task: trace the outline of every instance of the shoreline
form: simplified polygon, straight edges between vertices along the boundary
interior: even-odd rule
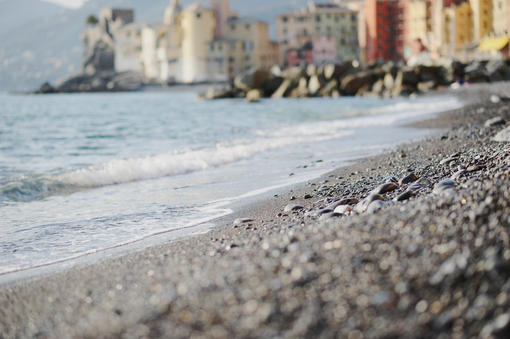
[[[174,337],[309,336],[372,338],[388,336],[403,337],[412,333],[419,337],[435,337],[457,333],[466,336],[505,330],[510,323],[507,281],[509,274],[504,271],[510,256],[505,250],[508,221],[503,221],[508,199],[502,193],[510,179],[506,177],[506,144],[496,144],[488,140],[504,126],[482,127],[485,121],[497,115],[510,120],[510,109],[506,102],[492,103],[489,95],[509,96],[510,82],[466,88],[451,93],[471,99],[473,103],[453,112],[440,113],[436,118],[411,124],[423,128],[448,128],[439,136],[403,145],[391,152],[361,159],[354,164],[339,168],[319,179],[224,217],[210,233],[128,254],[77,269],[0,286],[0,333],[6,337],[81,337],[90,336],[161,337],[170,334]],[[431,187],[423,187],[410,201],[391,203],[394,192],[385,196],[387,204],[373,214],[352,215],[322,221],[317,218],[304,216],[304,211],[315,211],[332,202],[324,199],[346,196],[364,197],[389,174],[401,178],[411,170],[436,182],[457,172],[457,167],[449,167],[452,162],[480,167],[459,177],[455,188],[444,195],[433,195]],[[494,224],[496,219],[503,226],[488,228],[481,239],[471,228]],[[285,205],[292,204],[304,206],[302,211],[284,213]],[[480,177],[484,183],[464,187],[471,177]],[[440,165],[441,161],[458,152],[457,159]],[[236,218],[250,218],[255,220],[232,225]],[[457,236],[450,230],[466,226],[464,233]],[[474,239],[463,239],[463,234],[472,232]],[[481,247],[484,251],[478,253],[473,249]]]

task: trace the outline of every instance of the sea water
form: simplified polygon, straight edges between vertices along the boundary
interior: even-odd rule
[[[194,93],[150,92],[135,93],[20,96],[0,93],[0,276],[15,275],[34,268],[63,262],[154,238],[169,240],[177,235],[190,234],[214,225],[214,219],[230,214],[235,204],[264,198],[278,189],[314,178],[353,159],[379,152],[407,141],[423,138],[430,131],[399,127],[404,123],[425,118],[437,112],[460,107],[461,103],[448,96],[407,99],[384,100],[359,98],[263,100],[255,104],[236,99],[198,102]]]

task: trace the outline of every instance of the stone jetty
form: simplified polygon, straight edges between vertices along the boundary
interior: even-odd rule
[[[464,84],[484,83],[510,80],[510,62],[501,60],[475,61],[466,64],[454,61],[449,61],[442,65],[424,65],[408,66],[391,62],[362,65],[356,61],[348,61],[339,64],[327,63],[320,66],[310,64],[305,67],[294,67],[282,70],[275,66],[269,71],[252,69],[238,75],[229,86],[219,88],[213,87],[205,93],[198,95],[202,99],[245,98],[249,102],[255,102],[262,98],[293,98],[358,96],[374,98],[387,98],[424,93],[436,89],[448,87],[455,83]]]

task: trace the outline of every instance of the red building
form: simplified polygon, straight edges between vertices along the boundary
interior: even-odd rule
[[[366,47],[366,62],[385,61],[391,60],[396,61],[404,60],[405,30],[405,2],[408,0],[366,0],[365,14],[366,18],[366,32],[367,36]]]

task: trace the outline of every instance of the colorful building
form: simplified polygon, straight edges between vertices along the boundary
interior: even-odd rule
[[[491,34],[492,30],[492,0],[469,0],[471,8],[472,14],[472,33],[473,41],[478,43]]]
[[[392,60],[396,61],[404,59],[405,31],[405,4],[404,0],[367,0],[365,10],[367,29],[367,33],[366,58],[367,62],[384,61]]]
[[[324,43],[330,39],[334,39],[336,48],[335,54],[332,59],[336,61],[347,59],[354,59],[359,60],[360,54],[358,35],[359,20],[357,11],[348,8],[334,3],[321,3],[309,2],[308,7],[283,15],[277,17],[277,39],[280,44],[282,54],[289,56],[287,51],[298,51],[303,50],[303,46],[313,42],[315,40]],[[323,49],[316,49],[317,52]],[[333,45],[330,42],[329,47]]]
[[[447,5],[444,9],[444,31],[442,55],[448,56],[457,59],[465,60],[467,58],[466,53],[466,49],[473,42],[472,29],[472,15],[470,3],[466,1],[458,3],[447,3]]]

